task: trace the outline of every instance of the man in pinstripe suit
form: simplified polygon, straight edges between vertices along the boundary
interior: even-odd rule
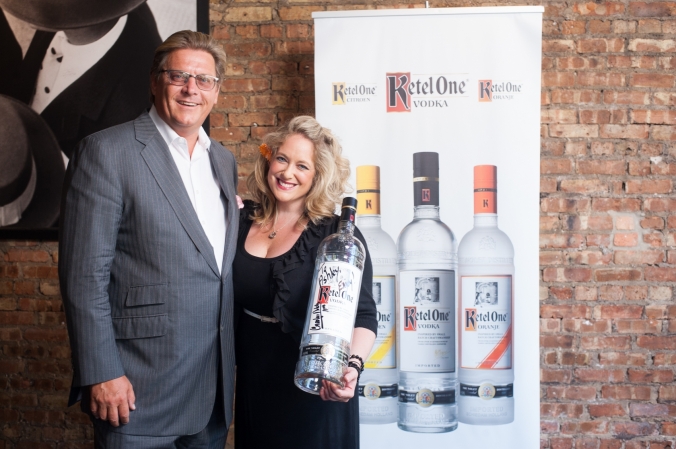
[[[70,404],[79,400],[94,424],[96,446],[102,448],[223,448],[232,416],[234,369],[231,263],[235,252],[238,220],[236,163],[231,153],[207,137],[201,126],[217,100],[220,82],[225,70],[225,53],[209,36],[187,30],[170,36],[156,51],[151,72],[152,109],[135,120],[94,134],[82,141],[69,164],[63,199],[59,262],[59,275],[68,324],[74,372]]]

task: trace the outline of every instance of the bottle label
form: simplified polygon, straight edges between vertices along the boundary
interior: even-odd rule
[[[493,188],[474,188],[474,214],[486,213],[497,214],[497,189]]]
[[[357,267],[344,262],[324,262],[318,268],[315,284],[313,290],[314,294],[309,323],[308,334],[325,334],[351,341],[354,324],[362,273]]]
[[[362,189],[357,191],[357,196],[358,200],[357,213],[359,215],[380,215],[380,189]]]
[[[393,397],[398,397],[398,384],[384,386],[373,382],[371,382],[364,385],[358,385],[358,395],[370,400],[375,400],[380,398]]]
[[[478,397],[484,400],[489,400],[494,398],[513,397],[513,384],[503,385],[494,385],[488,382],[485,382],[480,385],[469,385],[461,383],[459,389],[461,397],[462,396]]]
[[[445,391],[434,391],[427,389],[421,389],[417,391],[411,391],[399,390],[399,403],[416,403],[421,406],[426,408],[432,405],[436,405],[451,404],[455,403],[455,390]]]
[[[439,178],[423,177],[419,177],[414,179],[414,206],[439,206]]]
[[[400,341],[400,369],[404,371],[425,372],[455,372],[455,272],[451,270],[437,271],[400,271],[399,335]]]
[[[462,313],[460,329],[460,367],[467,369],[512,369],[512,275],[503,276],[462,276],[460,282],[460,296],[461,300],[460,313]]]
[[[394,284],[395,280],[394,276],[373,276],[373,296],[376,303],[377,310],[378,328],[377,336],[374,346],[370,355],[365,363],[365,367],[369,369],[389,369],[396,368],[396,350],[394,302],[395,296]]]

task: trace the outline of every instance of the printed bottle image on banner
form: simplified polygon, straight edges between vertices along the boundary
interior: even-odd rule
[[[461,423],[488,425],[505,424],[514,421],[513,308],[514,249],[510,240],[497,226],[497,167],[492,165],[474,166],[474,228],[462,238],[459,248],[459,303],[458,307],[459,325],[459,377],[458,418]]]
[[[397,311],[398,316],[397,337],[398,363],[400,371],[399,392],[399,412],[398,427],[406,431],[431,433],[448,432],[457,428],[456,395],[457,380],[455,360],[455,281],[457,258],[455,238],[452,231],[439,218],[439,153],[422,152],[413,154],[414,219],[402,230],[398,240]]]
[[[376,340],[369,356],[365,363],[366,370],[362,374],[359,384],[359,402],[360,424],[384,424],[397,422],[398,410],[397,396],[398,390],[398,374],[396,362],[395,283],[397,256],[396,246],[392,238],[381,229],[380,202],[380,168],[376,166],[358,166],[356,170],[357,174],[357,195],[358,201],[357,224],[365,239],[372,260],[374,277],[372,290],[377,309],[378,329]]]
[[[394,284],[389,270],[376,271],[375,252],[384,250],[365,232],[365,239],[375,267],[372,290],[378,313],[378,335],[359,384],[360,446],[367,449],[434,448],[474,448],[539,449],[541,444],[540,317],[542,301],[558,301],[540,287],[542,272],[539,256],[540,216],[561,217],[556,199],[541,199],[542,66],[543,6],[490,6],[454,8],[440,3],[429,8],[329,10],[313,12],[315,99],[316,119],[339,136],[344,156],[350,160],[350,183],[357,188],[360,206],[357,221],[361,231],[372,216],[381,216],[379,227],[395,239],[397,256]],[[379,186],[365,185],[359,167],[379,166]],[[379,407],[395,393],[391,385],[397,385],[396,423],[388,421],[391,408]],[[498,227],[496,171],[500,173],[500,222]],[[386,300],[393,288],[395,296],[394,314],[390,315]],[[384,372],[397,369],[398,377],[385,380]],[[392,348],[396,354],[394,368],[390,368]],[[476,187],[474,166],[498,167],[478,169]],[[482,183],[487,174],[494,184]]]

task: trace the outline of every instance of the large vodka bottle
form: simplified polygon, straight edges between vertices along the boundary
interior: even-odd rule
[[[333,382],[343,387],[342,377],[347,367],[365,260],[365,250],[363,245],[354,235],[357,200],[347,196],[343,201],[338,232],[329,236],[322,241],[318,249],[312,286],[300,349],[300,355],[295,369],[294,382],[301,390],[318,395],[322,385],[321,380]]]
[[[358,166],[357,170],[357,196],[358,200],[357,223],[366,241],[373,266],[373,296],[377,306],[378,334],[372,351],[365,363],[366,369],[360,377],[359,394],[360,424],[383,424],[397,422],[397,411],[398,375],[396,366],[395,309],[395,279],[397,267],[396,248],[394,241],[381,227],[380,204],[380,172],[378,166]]]
[[[401,231],[398,241],[397,310],[398,367],[400,371],[399,392],[399,429],[416,432],[448,432],[457,428],[457,409],[455,398],[457,383],[455,360],[455,281],[457,261],[456,241],[452,231],[439,218],[439,153],[422,152],[413,154],[414,220]]]
[[[490,165],[474,166],[474,228],[464,236],[459,247],[459,376],[460,387],[458,400],[459,421],[464,423],[489,425],[511,423],[514,419],[513,383],[514,379],[513,350],[513,318],[514,248],[508,236],[497,227],[497,167]]]

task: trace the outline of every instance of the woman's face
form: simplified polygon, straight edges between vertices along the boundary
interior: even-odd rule
[[[293,134],[288,137],[271,158],[267,178],[269,186],[278,203],[292,205],[297,202],[299,207],[304,204],[305,198],[310,190],[315,173],[314,154],[314,145],[310,140],[300,134]]]

